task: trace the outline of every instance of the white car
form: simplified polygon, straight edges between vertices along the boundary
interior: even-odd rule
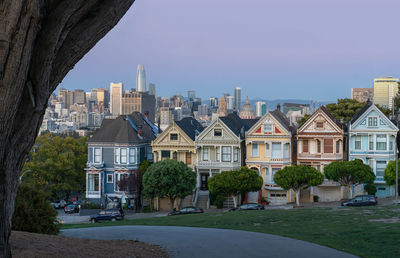
[[[53,201],[50,203],[52,207],[54,207],[56,209],[64,208],[66,205],[66,201],[64,200],[61,200],[57,201]]]

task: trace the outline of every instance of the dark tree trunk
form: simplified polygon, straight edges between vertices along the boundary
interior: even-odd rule
[[[18,183],[18,178],[28,153],[32,146],[38,133],[50,95],[65,76],[74,66],[108,31],[112,29],[130,7],[135,0],[1,0],[0,5],[0,257],[11,257],[9,241],[11,229],[11,222]]]

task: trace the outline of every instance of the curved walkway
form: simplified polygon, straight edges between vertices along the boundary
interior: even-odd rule
[[[210,258],[215,257],[302,257],[356,257],[354,256],[334,249],[303,241],[274,235],[259,233],[234,230],[203,228],[163,226],[115,226],[113,227],[100,227],[62,230],[62,235],[80,238],[86,238],[110,240],[120,239],[129,240],[137,240],[148,243],[163,246],[171,255],[171,257],[187,257],[191,258],[204,257]]]

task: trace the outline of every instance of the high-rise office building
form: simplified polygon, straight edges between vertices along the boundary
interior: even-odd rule
[[[152,95],[156,95],[156,91],[155,84],[153,83],[149,83],[149,94]]]
[[[379,78],[375,78],[374,81],[374,104],[376,104],[389,109],[392,110],[394,98],[398,95],[399,89],[399,80],[398,78],[388,77],[381,77]]]
[[[257,102],[256,103],[256,117],[261,117],[265,115],[266,114],[267,106],[265,102],[259,101]]]
[[[234,91],[234,109],[238,112],[240,111],[241,105],[241,89],[240,87],[236,87]]]
[[[230,96],[226,96],[225,98],[226,100],[228,113],[232,111],[234,108],[234,97],[229,95]]]
[[[77,89],[73,91],[73,93],[74,105],[75,103],[78,104],[85,104],[86,100],[86,95],[84,91],[80,89]]]
[[[143,114],[148,115],[148,118],[153,122],[155,122],[155,109],[156,105],[155,100],[155,96],[151,95],[147,92],[130,91],[132,92],[122,94],[121,114],[124,115],[128,115],[134,112],[139,112]]]
[[[188,99],[189,101],[193,101],[196,97],[196,92],[194,90],[190,90],[189,92],[188,90]]]
[[[209,98],[210,104],[210,108],[214,108],[218,107],[218,99],[215,97],[211,97]]]
[[[141,92],[146,92],[146,76],[144,66],[143,64],[139,64],[137,68],[136,86],[136,91]]]
[[[123,86],[122,82],[118,83],[110,83],[110,111],[112,115],[117,116],[121,114],[122,106],[122,96]]]
[[[360,102],[367,102],[368,100],[372,101],[373,99],[374,93],[374,89],[372,88],[351,88],[351,98]]]
[[[219,102],[218,111],[218,116],[221,117],[227,116],[227,105],[226,101],[224,97],[221,97]]]

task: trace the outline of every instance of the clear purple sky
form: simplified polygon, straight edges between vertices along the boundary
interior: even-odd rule
[[[349,97],[351,87],[372,87],[373,77],[384,76],[400,77],[400,0],[333,0],[329,1],[313,0],[202,0],[137,0],[119,24],[86,55],[64,79],[63,86],[69,89],[81,88],[87,90],[91,88],[108,87],[110,82],[123,82],[126,88],[135,88],[136,72],[137,64],[144,63],[148,81],[156,84],[157,95],[166,96],[179,92],[185,95],[187,90],[195,89],[199,97],[220,96],[225,92],[233,93],[233,88],[239,85],[242,89],[242,96],[267,99],[288,98],[324,100],[333,100],[337,98]]]

